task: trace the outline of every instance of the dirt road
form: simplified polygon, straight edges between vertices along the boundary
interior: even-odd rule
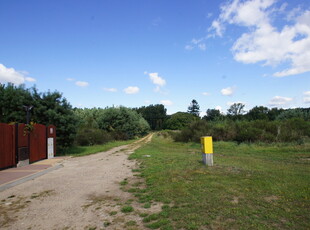
[[[120,182],[139,184],[138,177],[134,177],[132,170],[137,167],[137,162],[128,160],[128,155],[145,143],[151,140],[152,136],[150,135],[130,145],[118,147],[109,151],[83,157],[66,159],[62,162],[63,167],[30,181],[4,191],[0,193],[0,228],[3,229],[74,229],[144,229],[142,221],[141,213],[147,213],[159,211],[160,205],[152,205],[152,209],[146,209],[136,202],[130,193],[121,190]],[[125,206],[130,206],[135,209],[131,212],[126,212],[120,210]]]

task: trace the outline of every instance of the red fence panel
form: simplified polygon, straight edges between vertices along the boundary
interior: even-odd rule
[[[47,143],[46,126],[39,124],[35,124],[34,127],[33,131],[30,134],[30,157],[29,159],[30,163],[47,158]]]
[[[5,168],[15,166],[16,162],[15,161],[15,126],[6,124],[0,123],[0,168]]]

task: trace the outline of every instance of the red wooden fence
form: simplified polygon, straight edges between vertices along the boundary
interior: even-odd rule
[[[35,124],[33,129],[29,134],[24,132],[25,124],[11,125],[0,123],[0,169],[9,167],[16,166],[18,162],[22,162],[25,161],[30,163],[41,160],[47,158],[47,138],[53,138],[53,147],[54,151],[52,156],[56,155],[56,127],[52,125],[48,126],[48,129],[46,126],[39,124]]]
[[[46,130],[46,126],[39,124],[35,124],[34,127],[33,131],[30,134],[30,147],[29,145],[30,153],[30,159],[29,157],[30,163],[47,158],[47,145]]]
[[[16,164],[15,159],[16,154],[15,149],[15,126],[13,125],[1,124],[0,122],[0,168],[5,168],[13,166]]]

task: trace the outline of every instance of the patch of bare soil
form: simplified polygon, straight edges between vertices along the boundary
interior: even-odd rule
[[[97,154],[83,157],[66,159],[62,162],[63,167],[37,178],[4,191],[0,193],[0,229],[7,229],[110,229],[144,229],[142,218],[147,214],[161,211],[161,204],[154,204],[149,208],[145,208],[134,198],[132,194],[127,192],[123,185],[132,185],[138,187],[143,188],[144,184],[141,178],[135,177],[132,170],[138,167],[137,162],[132,160],[128,160],[128,156],[143,144],[151,140],[152,134],[130,145],[118,147],[106,152],[102,152]]]

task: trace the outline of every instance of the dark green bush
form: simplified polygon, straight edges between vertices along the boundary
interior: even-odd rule
[[[258,128],[256,128],[249,122],[241,122],[241,123],[237,125],[237,134],[235,138],[235,141],[239,142],[237,143],[246,142],[254,142],[260,140],[262,136],[263,130]]]
[[[180,132],[174,135],[172,135],[175,141],[184,142],[194,141],[195,142],[200,142],[200,137],[205,136],[212,136],[214,141],[235,141],[239,143],[244,142],[265,142],[269,143],[276,142],[293,142],[302,143],[304,139],[310,138],[310,122],[299,118],[294,118],[280,121],[257,120],[251,121],[231,121],[233,120],[207,122],[203,120],[193,122]]]
[[[236,129],[236,123],[230,120],[226,120],[228,121],[218,122],[211,122],[209,123],[210,129],[211,129],[209,133],[210,133],[215,141],[227,141],[234,140],[237,134]]]
[[[196,142],[200,142],[200,137],[202,136],[206,136],[210,135],[210,128],[208,127],[208,123],[204,120],[198,120],[200,121],[195,121],[190,124],[189,125],[188,127],[184,129],[179,133],[177,133],[174,137],[175,140],[181,142],[192,142],[190,141]]]
[[[84,129],[79,130],[76,136],[76,138],[75,140],[77,145],[86,146],[103,144],[113,140],[113,137],[107,132],[103,130],[92,128],[86,129],[88,128],[84,128]]]

